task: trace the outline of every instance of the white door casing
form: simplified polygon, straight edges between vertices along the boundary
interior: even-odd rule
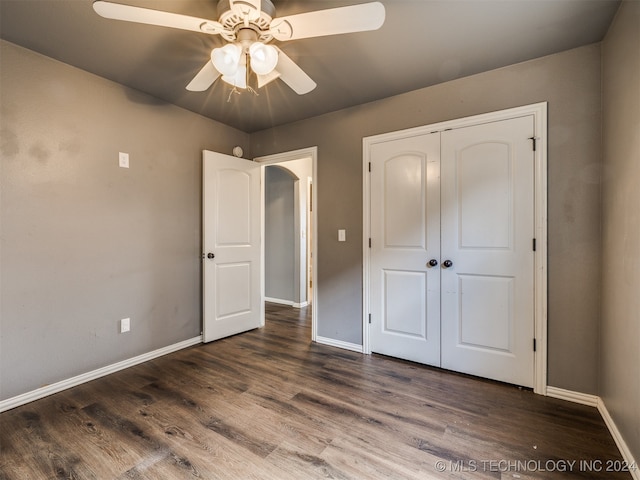
[[[546,189],[547,172],[546,149],[546,131],[547,103],[541,103],[404,130],[363,138],[363,208],[364,212],[363,267],[363,352],[371,353],[374,321],[371,317],[377,301],[373,293],[373,248],[369,248],[369,239],[373,234],[373,211],[372,185],[374,180],[368,170],[375,145],[393,140],[440,132],[444,135],[449,135],[445,131],[528,116],[533,129],[525,140],[529,154],[532,185],[531,218],[532,227],[524,234],[530,237],[524,247],[532,254],[527,257],[533,265],[533,273],[530,277],[529,292],[533,297],[529,305],[533,317],[527,335],[526,348],[530,355],[529,380],[505,380],[534,387],[535,393],[546,394],[546,364],[547,306],[546,285],[547,198]],[[493,281],[483,282],[471,275],[464,278],[466,284],[461,296],[466,310],[474,310],[473,305],[477,299],[490,293],[509,291],[510,287],[504,286],[507,281],[504,274]],[[457,258],[450,270],[442,269],[442,297],[454,296],[454,291],[447,282],[447,278],[455,277],[459,281],[456,269],[462,266]],[[495,243],[501,232],[478,225],[480,234],[488,236],[485,240]],[[468,183],[469,178],[486,173],[479,169],[474,172],[473,166],[466,169],[460,180]],[[464,204],[465,219],[469,219],[469,213],[481,206],[468,201]],[[448,242],[443,237],[441,262],[447,259],[444,254],[454,255],[458,253],[447,250]],[[473,219],[464,228],[464,241],[469,243],[473,224]],[[493,167],[497,172],[501,172],[500,161],[495,161]],[[448,207],[444,202],[446,195],[443,191],[442,215]],[[532,253],[532,238],[536,238],[537,249]],[[469,287],[478,286],[475,292],[475,301]],[[537,350],[532,354],[534,337],[537,341]],[[518,288],[512,291],[515,306]],[[474,334],[474,329],[466,329],[468,334]],[[465,335],[463,339],[469,343],[470,337]],[[484,326],[478,330],[482,336]],[[499,349],[486,349],[493,353]],[[494,313],[501,310],[494,306]],[[470,292],[466,299],[464,292]],[[535,150],[531,154],[532,144]],[[475,375],[484,375],[481,371]],[[475,338],[476,343],[481,338]]]
[[[260,165],[247,160],[205,150],[203,157],[203,341],[208,342],[256,328],[264,324],[264,313],[261,271]]]
[[[370,339],[371,351],[431,365],[440,365],[440,274],[438,266],[429,265],[430,260],[439,261],[440,251],[440,170],[440,148],[439,133],[416,136],[372,145],[370,158],[371,184],[371,318]]]
[[[441,185],[442,197],[442,261],[452,261],[452,266],[441,269],[442,293],[441,314],[442,348],[441,367],[448,369],[528,387],[533,387],[534,291],[534,186],[533,115],[445,131],[441,133],[442,169]]]

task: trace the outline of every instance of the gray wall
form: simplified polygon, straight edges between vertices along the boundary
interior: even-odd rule
[[[318,335],[357,344],[362,342],[362,137],[543,101],[549,102],[549,251],[549,378],[549,385],[581,392],[597,394],[600,269],[600,194],[599,171],[601,156],[600,45],[591,45],[559,54],[456,80],[383,100],[252,134],[253,154],[259,156],[318,145],[317,183],[318,205]],[[337,243],[338,228],[347,228],[347,242]]]
[[[201,242],[201,149],[228,152],[237,144],[249,152],[249,135],[176,107],[159,103],[155,99],[1,40],[1,157],[0,320],[0,398],[4,399],[199,335],[201,328],[200,246]],[[130,169],[118,168],[118,151],[130,153]],[[131,316],[132,332],[118,334],[118,321]]]
[[[295,225],[294,190],[296,178],[286,169],[276,166],[268,166],[265,170],[265,290],[265,296],[275,299],[296,302],[296,266],[295,257],[297,236]]]
[[[640,2],[628,1],[623,3],[603,43],[603,199],[602,203],[603,237],[603,254],[600,395],[636,460],[640,460],[640,160]]]

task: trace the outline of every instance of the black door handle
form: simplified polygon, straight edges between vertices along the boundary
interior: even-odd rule
[[[438,261],[436,259],[432,259],[428,261],[427,265],[430,267],[434,267],[438,265]]]
[[[442,264],[443,268],[449,268],[453,266],[453,262],[450,260],[445,260]]]
[[[214,253],[209,252],[207,255],[207,258],[210,259],[214,259],[215,257]]]

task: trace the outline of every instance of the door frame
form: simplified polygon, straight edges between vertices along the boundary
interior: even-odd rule
[[[534,353],[534,393],[547,395],[547,282],[548,278],[547,261],[547,101],[534,104],[467,117],[363,138],[363,303],[362,307],[363,343],[363,353],[371,354],[369,317],[370,309],[370,257],[369,240],[371,235],[370,208],[370,199],[371,191],[369,165],[370,161],[370,147],[375,144],[423,134],[441,132],[448,129],[464,127],[499,121],[525,116],[533,115],[536,147],[534,153],[534,233],[537,241],[534,256],[534,331],[536,347]]]
[[[265,252],[265,237],[264,226],[265,204],[264,200],[265,194],[265,186],[264,182],[266,166],[273,165],[289,161],[307,158],[311,158],[312,164],[312,178],[313,186],[311,199],[311,203],[313,207],[311,217],[311,226],[313,234],[311,241],[311,261],[312,277],[311,275],[312,293],[311,305],[312,313],[312,323],[311,328],[312,336],[311,340],[315,343],[317,336],[317,257],[318,259],[317,230],[317,146],[307,148],[259,157],[254,158],[254,162],[262,164],[261,169],[261,213],[262,223],[261,246],[262,290],[262,298],[263,304],[265,299],[265,285],[264,280],[265,270],[264,266]]]

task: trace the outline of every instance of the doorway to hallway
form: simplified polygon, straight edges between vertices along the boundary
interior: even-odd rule
[[[263,224],[262,247],[264,298],[267,302],[299,308],[307,308],[311,310],[311,340],[315,341],[317,328],[316,321],[317,317],[316,286],[317,243],[315,237],[317,218],[314,209],[317,188],[314,186],[316,169],[317,147],[304,149],[256,158],[255,162],[262,164],[262,191],[261,195]]]

